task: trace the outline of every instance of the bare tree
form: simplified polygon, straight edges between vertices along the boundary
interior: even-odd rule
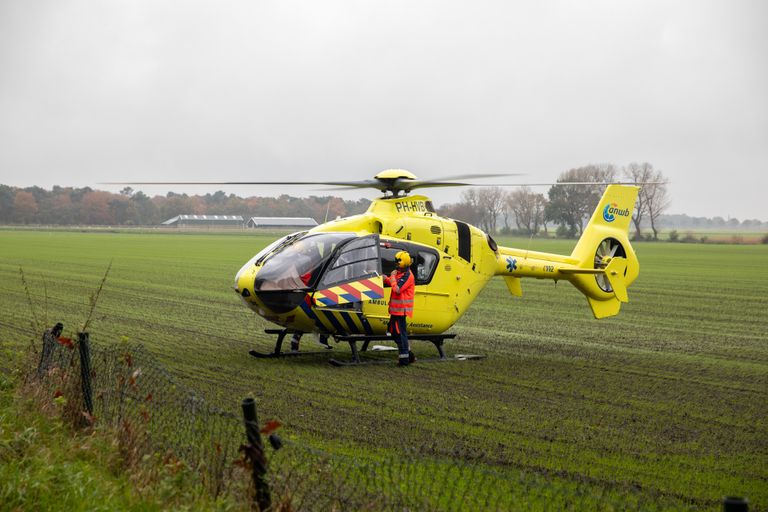
[[[514,203],[511,199],[512,192],[505,192],[503,200],[502,215],[504,224],[504,228],[507,232],[511,230],[510,223],[511,219],[515,219],[515,213],[512,207]]]
[[[475,225],[481,224],[482,220],[482,213],[477,189],[471,188],[471,189],[464,191],[461,196],[462,201],[458,204],[462,205],[465,212],[463,217],[457,217],[468,223]]]
[[[657,222],[659,218],[669,207],[671,200],[668,194],[667,186],[669,182],[660,170],[653,173],[650,183],[641,186],[640,195],[644,195],[644,200],[647,205],[647,211],[653,233],[653,240],[658,240],[658,233]]]
[[[481,221],[478,196],[476,189],[470,189],[462,192],[459,202],[446,204],[438,208],[438,214],[442,216],[462,221],[474,225],[480,225]]]
[[[603,183],[613,181],[616,173],[616,168],[610,164],[602,164],[600,165],[590,165],[566,171],[558,178],[558,182],[565,184],[552,186],[548,192],[549,200],[546,209],[546,219],[555,222],[567,230],[567,234],[572,237],[581,234],[585,223],[589,218],[599,200],[604,187]],[[596,186],[584,185],[567,185],[568,182],[595,182]]]
[[[653,167],[650,163],[644,162],[640,164],[632,162],[623,171],[623,176],[631,182],[641,184],[641,187],[644,187],[643,183],[654,181],[655,172]],[[635,229],[634,239],[642,239],[641,224],[642,220],[648,213],[648,202],[645,193],[639,193],[637,199],[635,208],[632,219]]]
[[[531,233],[536,234],[538,233],[540,227],[542,226],[546,235],[546,218],[545,211],[546,213],[547,200],[543,194],[535,194],[532,207],[532,215],[533,223]]]
[[[490,233],[496,233],[497,220],[503,209],[504,205],[504,191],[499,187],[489,187],[480,189],[477,193],[477,205],[479,209],[482,226],[484,230]]]
[[[512,213],[518,229],[524,231],[528,234],[536,234],[544,223],[545,215],[546,200],[543,194],[536,194],[528,187],[523,187],[508,194],[505,201],[505,209]]]

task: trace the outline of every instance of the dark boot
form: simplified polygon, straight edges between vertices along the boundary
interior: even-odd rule
[[[416,362],[417,359],[415,355],[412,351],[409,351],[408,354],[408,359],[409,363],[413,363]]]
[[[299,350],[299,343],[301,338],[301,334],[296,333],[291,337],[290,348],[291,352],[298,352]]]
[[[322,346],[327,349],[332,349],[333,347],[329,345],[328,339],[328,335],[320,335],[317,341]]]

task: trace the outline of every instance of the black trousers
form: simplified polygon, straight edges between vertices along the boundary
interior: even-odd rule
[[[399,355],[399,359],[403,359],[408,360],[409,356],[409,343],[407,334],[406,315],[391,315],[389,323],[388,330],[392,336],[398,347]]]

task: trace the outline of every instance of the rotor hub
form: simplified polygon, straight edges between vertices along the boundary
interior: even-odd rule
[[[376,180],[381,184],[380,190],[385,193],[390,192],[396,198],[401,191],[407,194],[410,190],[409,182],[417,181],[417,177],[412,173],[404,169],[387,169],[377,174],[374,178]]]

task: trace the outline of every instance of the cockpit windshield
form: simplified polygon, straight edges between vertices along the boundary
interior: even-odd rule
[[[315,284],[325,264],[332,255],[338,244],[355,237],[354,233],[319,233],[305,236],[292,241],[280,248],[266,259],[263,266],[257,275],[254,287],[255,291],[290,290],[309,288]]]
[[[241,275],[255,265],[259,265],[273,252],[283,245],[287,245],[296,239],[302,237],[308,232],[303,231],[290,234],[273,242],[263,249],[249,260],[246,264],[244,264],[235,276],[235,287],[237,288]]]

